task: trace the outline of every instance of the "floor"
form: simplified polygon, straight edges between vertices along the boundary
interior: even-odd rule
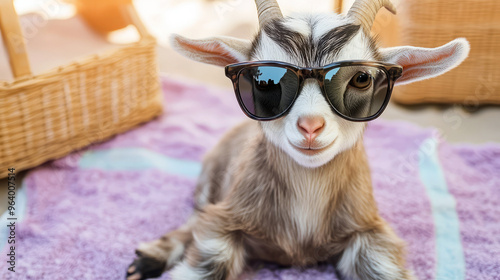
[[[174,77],[191,80],[195,82],[227,88],[231,88],[231,83],[225,76],[222,68],[203,64],[191,61],[175,53],[168,45],[168,34],[176,32],[195,38],[207,37],[217,35],[235,36],[242,38],[251,38],[256,32],[257,20],[252,1],[233,0],[229,1],[208,1],[194,0],[186,1],[147,0],[137,2],[138,9],[152,33],[158,37],[160,45],[158,49],[158,58],[160,71]],[[450,142],[459,143],[479,143],[495,142],[500,143],[500,131],[498,123],[500,119],[500,106],[484,106],[472,112],[465,110],[459,105],[438,106],[434,105],[402,106],[392,102],[380,118],[394,120],[405,120],[426,127],[436,127],[440,132],[441,136]],[[291,0],[286,2],[281,0],[284,14],[291,10],[330,11],[332,7],[332,0],[317,0],[317,5],[311,8],[307,1]],[[7,183],[6,179],[0,179],[0,214],[7,208]],[[23,176],[22,172],[19,177]]]

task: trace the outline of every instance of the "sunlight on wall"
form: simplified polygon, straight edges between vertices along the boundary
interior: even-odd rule
[[[135,4],[141,16],[153,35],[157,37],[160,43],[167,43],[168,36],[172,33],[181,33],[188,36],[198,37],[202,37],[208,34],[228,34],[233,30],[239,28],[251,28],[256,30],[257,26],[257,15],[254,1],[250,0],[221,0],[217,1],[199,0],[135,0]],[[279,3],[284,14],[290,14],[296,12],[331,12],[333,8],[333,0],[315,0],[312,6],[310,1],[298,0],[280,0]]]
[[[181,33],[188,36],[199,37],[209,34],[219,34],[238,33],[233,30],[240,28],[245,28],[257,31],[257,16],[254,1],[250,0],[134,0],[134,4],[145,24],[153,35],[157,37],[160,44],[167,45],[169,35],[173,33]],[[40,14],[46,19],[62,19],[72,17],[75,13],[75,8],[61,0],[15,0],[16,11],[20,14],[35,12]],[[312,6],[310,1],[298,0],[280,0],[279,3],[284,14],[291,14],[297,12],[332,12],[334,0],[315,0]],[[122,42],[130,40],[137,35],[126,29],[124,33],[111,35],[111,39]]]
[[[75,13],[76,10],[73,5],[68,4],[58,0],[15,0],[14,2],[16,10],[18,14],[24,14],[36,12],[41,14],[47,19],[64,19],[72,17]]]

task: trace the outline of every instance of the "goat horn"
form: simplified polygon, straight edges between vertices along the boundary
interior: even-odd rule
[[[278,4],[275,0],[255,0],[255,1],[257,8],[258,15],[259,21],[259,25],[262,27],[266,25],[266,24],[274,19],[281,18],[283,17]]]
[[[396,14],[396,8],[390,0],[356,0],[355,2],[348,12],[348,16],[356,20],[369,35],[376,16],[379,10],[384,7],[394,14]]]

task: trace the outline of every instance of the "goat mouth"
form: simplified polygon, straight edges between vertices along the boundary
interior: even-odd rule
[[[334,143],[336,141],[332,141],[332,143],[320,148],[309,147],[307,148],[299,147],[288,141],[293,148],[303,154],[310,156],[319,154],[331,147]]]

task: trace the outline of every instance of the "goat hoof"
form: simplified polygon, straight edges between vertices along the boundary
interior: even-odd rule
[[[140,280],[160,277],[164,270],[166,266],[166,262],[150,257],[144,255],[137,251],[136,253],[138,257],[128,267],[126,276],[126,280]]]

